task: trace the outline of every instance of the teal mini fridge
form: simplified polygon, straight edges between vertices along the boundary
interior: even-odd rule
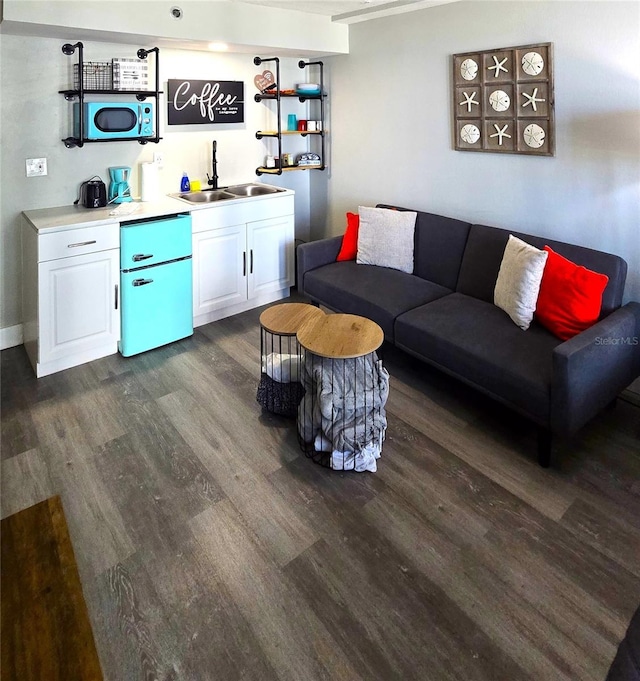
[[[175,216],[122,223],[120,227],[120,257],[121,337],[119,348],[122,355],[128,357],[181,339],[193,334],[192,289],[192,239],[190,214],[181,214]]]

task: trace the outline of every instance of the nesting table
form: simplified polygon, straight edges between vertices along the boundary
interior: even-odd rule
[[[374,451],[378,458],[386,424],[384,406],[388,389],[388,375],[376,353],[385,339],[381,327],[368,318],[347,314],[326,314],[313,305],[301,303],[282,303],[269,308],[260,315],[261,341],[261,378],[257,393],[257,400],[265,410],[284,416],[297,417],[298,438],[302,450],[317,463],[336,469],[358,469],[354,461],[356,451],[360,462]]]
[[[304,393],[298,413],[298,432],[300,447],[317,463],[335,469],[358,469],[358,461],[367,458],[371,462],[374,455],[366,452],[367,446],[379,456],[386,423],[384,408],[386,397],[380,398],[379,383],[381,364],[376,355],[384,339],[383,331],[378,324],[364,317],[347,314],[330,314],[308,320],[298,330],[297,339],[304,352],[304,370],[301,374]]]
[[[297,331],[305,322],[326,316],[323,311],[313,305],[301,303],[283,303],[272,306],[261,313],[259,320],[261,333],[261,379],[258,387],[257,400],[263,408],[273,413],[285,416],[295,417],[303,392],[302,386],[299,380],[299,371],[301,360],[300,346],[296,338]]]

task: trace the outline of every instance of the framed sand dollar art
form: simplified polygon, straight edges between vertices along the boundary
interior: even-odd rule
[[[553,43],[536,44],[462,53],[453,55],[453,140],[454,150],[553,156],[555,151],[553,66]]]

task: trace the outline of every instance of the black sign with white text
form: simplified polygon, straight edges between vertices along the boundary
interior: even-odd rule
[[[216,124],[225,123],[239,123],[244,122],[244,81],[180,80],[168,79],[168,125]]]

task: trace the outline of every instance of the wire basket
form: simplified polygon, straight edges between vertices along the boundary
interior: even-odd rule
[[[83,62],[83,85],[84,89],[106,90],[112,89],[112,66],[111,62]],[[79,64],[74,64],[74,88],[79,90]]]

